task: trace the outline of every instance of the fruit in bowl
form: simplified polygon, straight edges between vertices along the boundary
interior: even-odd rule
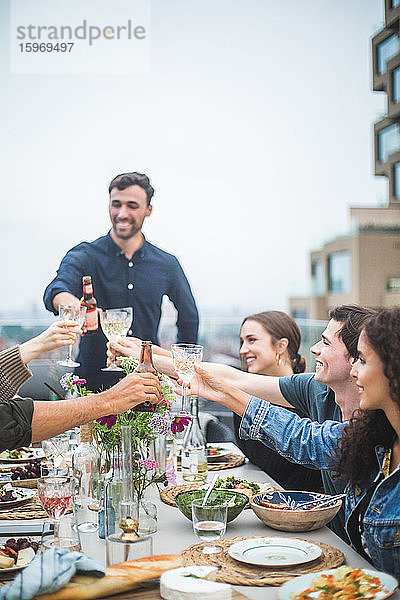
[[[239,515],[248,503],[248,497],[244,494],[232,491],[222,491],[213,490],[210,495],[207,501],[207,505],[217,504],[222,501],[226,501],[228,505],[227,518],[227,522],[231,522],[233,520]],[[198,490],[192,490],[179,493],[175,498],[175,502],[180,511],[189,519],[192,520],[192,501],[204,498],[206,491],[207,490],[202,489]]]
[[[325,525],[331,521],[341,508],[342,500],[325,494],[311,492],[293,491],[277,491],[273,492],[256,494],[250,501],[250,507],[259,519],[265,524],[272,528],[282,531],[291,531],[298,532],[315,530]]]

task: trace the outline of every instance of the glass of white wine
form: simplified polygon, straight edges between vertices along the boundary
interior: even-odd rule
[[[122,308],[108,309],[100,312],[100,319],[102,330],[109,341],[115,341],[121,337],[125,337],[132,323],[133,317],[133,311],[132,307]],[[100,370],[104,371],[122,371],[122,369],[113,363],[109,367],[105,367]]]
[[[203,498],[192,501],[192,518],[194,531],[197,537],[204,542],[211,543],[203,546],[202,553],[207,554],[215,554],[221,552],[222,548],[213,543],[222,538],[226,530],[227,516],[227,511],[228,507],[226,502],[220,502],[215,500],[203,506]]]
[[[65,326],[68,330],[68,322],[72,321],[78,323],[81,328],[85,319],[86,311],[86,307],[81,306],[77,307],[69,305],[59,305],[59,319],[65,323]],[[68,344],[68,352],[66,360],[58,361],[57,364],[68,367],[77,367],[81,364],[73,360],[71,355],[72,351],[72,344]]]
[[[186,414],[186,394],[188,385],[195,374],[194,366],[199,366],[202,360],[203,352],[203,346],[194,344],[188,344],[180,343],[171,345],[174,368],[182,382],[182,397],[181,414]]]

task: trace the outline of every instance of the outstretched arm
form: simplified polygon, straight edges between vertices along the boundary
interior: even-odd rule
[[[226,365],[216,363],[204,362],[201,365],[202,369],[210,375],[224,380],[227,385],[234,386],[247,393],[272,402],[281,406],[291,407],[291,405],[283,396],[280,390],[279,383],[279,378],[248,373]],[[138,358],[140,354],[140,340],[137,338],[122,338],[116,342],[110,342],[108,345],[108,363],[111,363],[118,356],[134,356]],[[155,368],[169,376],[174,377],[174,368],[171,353],[157,346],[153,346],[153,360]]]
[[[138,374],[132,373],[124,378],[117,384],[104,392],[70,400],[54,402],[34,402],[34,406],[32,422],[32,441],[39,441],[54,436],[71,428],[101,417],[124,412],[144,402],[148,401],[154,404],[159,403],[161,399],[161,388],[157,377],[149,373]]]
[[[190,384],[191,393],[222,404],[229,408],[242,417],[239,433],[240,438],[258,440],[291,461],[318,469],[331,469],[334,463],[337,447],[343,431],[345,424],[334,421],[326,421],[322,424],[298,417],[295,413],[250,395],[209,374],[203,370],[195,367],[197,375],[193,378]]]
[[[42,353],[47,352],[65,345],[72,344],[75,342],[77,334],[82,333],[78,323],[69,322],[56,321],[46,330],[37,336],[20,345],[20,353],[22,361],[26,364],[41,355]]]

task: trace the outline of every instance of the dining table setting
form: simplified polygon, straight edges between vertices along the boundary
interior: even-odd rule
[[[79,532],[78,545],[62,551],[67,555],[58,555],[56,563],[64,570],[66,558],[72,554],[86,557],[104,569],[99,576],[91,579],[94,596],[84,596],[87,591],[85,583],[66,583],[67,596],[57,592],[42,598],[61,598],[100,597],[124,600],[147,599],[222,598],[265,600],[275,598],[291,600],[314,584],[320,573],[329,578],[342,576],[341,568],[366,577],[373,572],[370,564],[325,525],[340,507],[342,498],[319,493],[284,491],[260,469],[249,462],[234,443],[221,443],[208,445],[208,481],[185,482],[179,467],[174,484],[159,489],[152,485],[147,497],[156,507],[157,532],[142,537],[150,540],[151,554],[129,562],[105,567],[107,540],[100,538],[98,528]],[[30,560],[42,551],[45,537],[49,532],[49,506],[38,494],[38,479],[32,476],[24,480],[2,481],[1,495],[10,493],[17,499],[0,502],[0,542],[3,548],[6,542],[22,553],[21,562],[0,570],[1,583],[6,584],[26,567],[22,557],[28,551]],[[44,460],[44,452],[39,448],[25,449],[20,457],[0,456],[0,477],[6,479],[11,470],[18,475],[21,465],[26,472],[34,462]],[[382,588],[370,597],[381,598],[390,596],[395,600],[400,598],[396,580],[382,573]],[[68,485],[58,496],[66,498],[73,493]],[[83,569],[75,579],[82,581],[89,578]],[[71,507],[64,514],[72,519],[72,531],[74,514]],[[310,598],[318,598],[317,590]],[[86,590],[80,595],[79,586]]]

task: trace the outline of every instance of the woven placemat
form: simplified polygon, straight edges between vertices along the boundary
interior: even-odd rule
[[[204,482],[194,482],[196,483],[178,485],[169,487],[164,489],[160,492],[160,497],[163,502],[171,506],[176,506],[175,501],[175,497],[180,493],[185,491],[189,491],[198,489],[204,485]]]
[[[293,578],[290,576],[277,574],[279,570],[305,574],[338,567],[344,563],[344,555],[340,550],[325,543],[312,540],[303,540],[321,547],[323,552],[321,556],[310,564],[279,568],[273,567],[258,567],[239,563],[229,556],[227,550],[233,543],[256,537],[239,537],[221,540],[216,544],[223,548],[222,552],[215,554],[202,554],[203,543],[191,546],[182,552],[184,566],[201,565],[220,566],[216,581],[237,585],[260,586],[276,586],[281,585]],[[244,573],[265,575],[268,571],[272,573],[259,579],[245,577]]]
[[[208,471],[218,471],[222,470],[229,469],[241,466],[245,461],[245,456],[236,454],[230,453],[223,457],[223,461],[219,462],[218,461],[214,462],[208,462]],[[181,471],[180,459],[178,459],[177,471]]]

